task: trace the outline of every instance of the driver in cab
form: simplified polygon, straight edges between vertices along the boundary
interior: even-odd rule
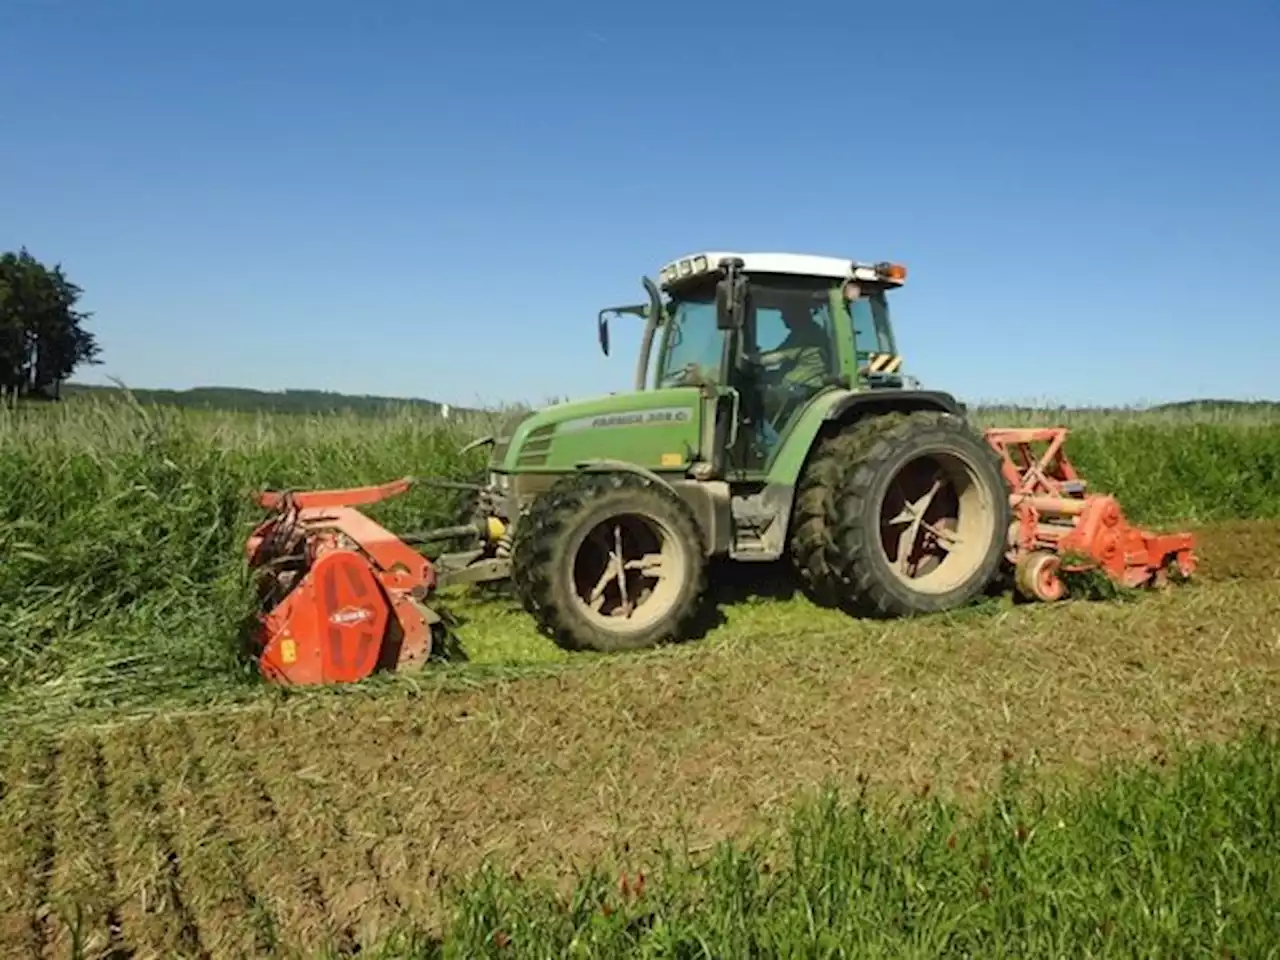
[[[781,308],[781,318],[789,332],[779,346],[760,355],[759,360],[770,379],[802,392],[810,392],[820,388],[828,371],[827,352],[829,346],[827,334],[815,320],[808,306],[791,303]]]

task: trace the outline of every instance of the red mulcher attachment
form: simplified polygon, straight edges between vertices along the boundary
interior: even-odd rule
[[[986,430],[986,438],[1001,457],[1003,474],[1009,486],[1014,521],[1010,529],[1008,559],[1014,564],[1016,588],[1026,597],[1046,601],[1060,600],[1067,591],[1059,573],[1099,569],[1114,582],[1129,588],[1166,585],[1171,565],[1184,577],[1192,576],[1196,567],[1195,540],[1190,533],[1159,535],[1129,525],[1115,497],[1101,494],[1085,495],[1085,484],[1062,450],[1068,433],[1067,428],[1013,429]]]
[[[432,649],[432,627],[440,618],[421,602],[435,585],[436,573],[427,558],[356,509],[406,492],[413,481],[404,479],[377,486],[299,493],[259,493],[257,503],[276,512],[254,530],[245,547],[249,565],[259,571],[260,605],[254,637],[261,673],[272,682],[293,685],[354,682],[379,669],[403,670],[426,660]]]

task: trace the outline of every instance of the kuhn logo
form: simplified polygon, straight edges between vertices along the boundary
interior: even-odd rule
[[[329,618],[330,623],[340,626],[349,626],[370,620],[373,616],[373,612],[367,608],[355,607],[347,607],[333,613]]]

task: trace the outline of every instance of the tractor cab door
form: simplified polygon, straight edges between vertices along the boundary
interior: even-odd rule
[[[740,334],[717,323],[717,307],[714,288],[708,288],[695,293],[685,292],[664,307],[662,334],[652,380],[652,389],[696,386],[702,394],[702,435],[700,443],[702,455],[711,466],[713,476],[722,477],[729,466],[727,455],[740,409],[738,391],[731,383]]]
[[[829,289],[825,282],[793,277],[773,279],[753,278],[749,287],[741,331],[742,350],[729,384],[739,393],[741,408],[738,435],[729,456],[730,468],[751,477],[767,472],[789,432],[814,397],[841,382],[841,368]]]

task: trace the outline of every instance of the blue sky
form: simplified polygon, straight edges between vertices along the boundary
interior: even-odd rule
[[[106,361],[81,379],[119,378],[136,387],[303,387],[474,403],[627,390],[637,337],[616,326],[614,356],[601,357],[593,333],[597,308],[640,299],[639,277],[697,248],[781,250],[903,261],[911,272],[894,314],[907,371],[970,402],[1142,403],[1205,396],[1280,397],[1280,5],[1273,1],[1016,3],[544,4],[300,0],[0,0],[0,78],[8,92],[0,141],[0,246],[61,263],[82,287]]]

